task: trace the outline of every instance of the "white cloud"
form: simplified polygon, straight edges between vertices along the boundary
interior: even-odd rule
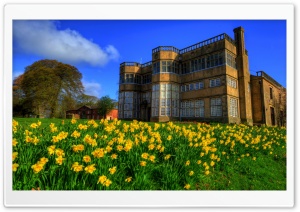
[[[119,56],[118,50],[114,46],[110,45],[103,48],[82,36],[79,32],[69,29],[63,30],[59,30],[54,21],[13,21],[13,30],[14,40],[21,49],[27,53],[31,53],[45,57],[48,59],[54,59],[68,63],[77,63],[84,62],[94,66],[98,66],[105,65],[110,60],[117,60]]]
[[[100,98],[100,94],[102,90],[101,88],[101,84],[93,82],[88,82],[84,80],[82,81],[84,88],[84,93],[88,95],[96,96],[96,97]]]

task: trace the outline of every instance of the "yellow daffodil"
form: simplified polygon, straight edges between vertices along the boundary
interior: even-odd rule
[[[113,159],[117,159],[117,154],[112,154],[111,157]]]
[[[117,145],[117,149],[118,151],[122,151],[123,150],[123,146],[121,145]]]
[[[13,173],[14,172],[16,172],[18,167],[20,166],[16,163],[15,162],[12,166]]]
[[[34,145],[38,145],[36,144],[40,141],[35,135],[34,138],[33,137],[31,141]]]
[[[71,121],[72,124],[75,124],[77,122],[76,119],[73,118]]]
[[[44,165],[45,164],[49,161],[48,158],[43,157],[41,158],[40,158],[39,162]]]
[[[78,145],[74,145],[72,146],[72,150],[77,153],[80,151],[83,151],[84,149],[84,145],[80,144]]]
[[[18,152],[13,152],[12,155],[12,161],[13,161],[17,158],[18,154]]]
[[[189,190],[191,186],[189,185],[191,184],[187,184],[183,187],[187,190]]]
[[[33,123],[29,126],[34,129],[38,127],[39,126],[35,123]]]
[[[105,153],[104,149],[102,148],[99,148],[95,149],[92,153],[92,155],[96,158],[100,158],[104,157]]]
[[[148,159],[149,155],[148,153],[144,153],[140,156],[144,159]]]
[[[87,163],[91,162],[91,157],[89,155],[85,155],[84,157],[83,155],[83,160],[86,164]]]
[[[172,155],[168,154],[164,157],[164,160],[168,160],[171,156]]]
[[[50,131],[53,133],[58,131],[57,126],[56,128],[54,123],[52,123],[48,126],[50,127]]]
[[[24,133],[26,136],[29,136],[33,133],[31,132],[27,130],[26,129]]]
[[[59,142],[59,138],[56,136],[52,136],[52,142],[55,143]]]
[[[16,139],[17,138],[13,138],[12,142],[12,146],[14,146],[15,147],[18,143]]]
[[[107,146],[105,149],[107,153],[111,152],[113,148],[111,146]]]
[[[99,177],[97,184],[99,183],[103,184],[107,179],[108,178],[104,175],[103,175]]]
[[[26,136],[25,138],[25,142],[28,143],[29,143],[33,140],[32,139],[30,136]]]
[[[79,130],[87,130],[88,126],[87,125],[79,124],[78,127]]]
[[[104,182],[104,184],[107,188],[108,187],[112,184],[112,181],[108,179]]]
[[[159,150],[160,153],[164,152],[165,148],[163,145]]]
[[[79,134],[81,133],[75,130],[71,135],[71,137],[78,138],[79,138],[81,134]]]
[[[56,164],[61,165],[62,165],[62,164],[65,159],[66,158],[61,157],[63,156],[59,156],[54,160],[56,160]]]
[[[149,150],[153,150],[155,147],[155,145],[154,144],[150,144],[148,147]]]
[[[15,120],[13,120],[12,125],[13,123],[13,127],[17,127],[19,125],[17,121]]]
[[[85,167],[84,171],[85,169],[86,173],[92,174],[96,169],[95,166],[95,164],[92,164],[86,167]]]
[[[146,166],[147,162],[145,161],[141,161],[140,164],[142,166]]]
[[[118,167],[115,166],[111,168],[109,168],[109,170],[110,174],[114,174],[116,172],[116,168]]]
[[[63,150],[59,148],[55,149],[55,151],[56,156],[59,156],[57,157],[61,156],[65,156],[64,150]]]
[[[44,168],[43,164],[39,163],[32,165],[31,167],[36,175],[38,173],[43,169],[43,166]]]
[[[154,163],[155,161],[155,157],[156,156],[152,155],[150,157],[149,155],[149,160]]]
[[[55,147],[57,146],[54,145],[52,145],[47,148],[48,152],[49,155],[53,155],[55,152]]]
[[[132,177],[127,177],[125,180],[125,182],[129,182],[128,183],[132,181]]]
[[[83,165],[79,165],[79,164],[80,163],[76,162],[74,163],[73,164],[71,170],[76,171],[74,172],[79,172],[83,170]]]

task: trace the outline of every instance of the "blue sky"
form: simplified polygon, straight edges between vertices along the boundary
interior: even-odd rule
[[[76,66],[83,76],[82,82],[85,87],[85,93],[100,98],[108,94],[112,99],[117,99],[119,75],[119,65],[123,62],[134,62],[145,63],[151,60],[152,49],[158,46],[172,46],[181,49],[225,32],[234,39],[233,29],[242,26],[245,30],[246,49],[248,50],[250,73],[255,75],[257,71],[263,70],[286,88],[286,21],[282,20],[193,20],[74,20],[43,20],[41,21],[13,21],[13,78],[24,72],[25,67],[41,59],[53,59]]]

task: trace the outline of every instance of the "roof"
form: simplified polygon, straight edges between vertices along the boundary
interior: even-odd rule
[[[269,81],[273,84],[281,88],[285,88],[283,86],[270,76],[263,71],[258,71],[256,76],[254,75],[251,76],[258,77],[262,77]]]

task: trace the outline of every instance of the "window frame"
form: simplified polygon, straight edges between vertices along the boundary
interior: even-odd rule
[[[229,102],[229,116],[232,117],[239,117],[238,112],[238,100],[239,99],[235,98],[230,97]],[[234,106],[233,104],[234,102]]]
[[[210,87],[217,87],[221,86],[221,79],[219,78],[213,78],[215,79],[210,79]]]
[[[273,87],[269,87],[270,96],[270,100],[273,100],[274,95],[273,94]]]
[[[211,109],[210,113],[211,117],[222,117],[223,113],[222,108],[222,99],[221,97],[217,97],[215,98],[211,98],[210,101],[210,111]]]

